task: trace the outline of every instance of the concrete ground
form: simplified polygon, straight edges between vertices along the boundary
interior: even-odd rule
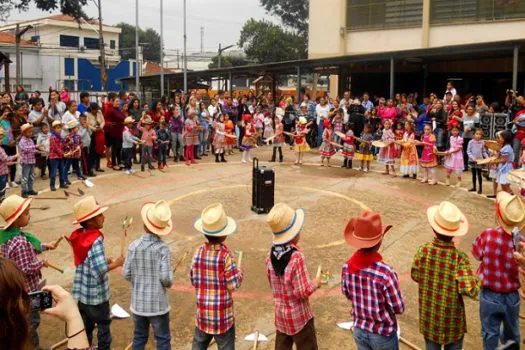
[[[340,168],[342,157],[334,156],[332,168],[320,167],[318,154],[314,151],[305,156],[305,166],[293,166],[294,154],[286,148],[284,163],[272,163],[276,173],[275,201],[306,209],[306,221],[300,244],[305,252],[311,277],[320,263],[334,278],[311,298],[320,349],[356,349],[351,333],[338,328],[336,323],[350,320],[350,304],[341,293],[339,283],[341,266],[355,250],[344,243],[343,231],[350,217],[367,208],[381,212],[384,223],[395,225],[386,237],[381,252],[385,260],[393,265],[399,276],[406,304],[406,313],[398,318],[402,336],[423,349],[424,341],[418,330],[418,309],[417,286],[410,278],[411,260],[418,246],[432,239],[433,235],[426,218],[426,208],[443,200],[453,201],[465,212],[472,225],[470,233],[456,242],[457,246],[470,254],[471,243],[482,230],[495,224],[494,202],[483,197],[454,187],[424,185],[415,180],[380,175],[381,167],[375,164],[369,174]],[[71,193],[80,188],[88,194],[94,194],[103,205],[109,205],[104,230],[107,255],[115,257],[119,254],[123,220],[128,214],[136,219],[128,234],[128,243],[142,235],[140,208],[145,201],[164,199],[170,202],[176,231],[165,240],[171,249],[174,264],[183,257],[170,294],[172,343],[175,349],[189,349],[192,341],[195,311],[194,292],[188,280],[189,267],[194,249],[204,241],[203,237],[192,229],[192,224],[205,206],[218,201],[223,202],[228,214],[238,221],[239,231],[226,241],[232,250],[244,250],[243,267],[245,271],[245,281],[241,289],[234,295],[236,320],[237,349],[250,349],[252,344],[243,341],[244,336],[257,330],[269,337],[269,343],[260,345],[259,349],[272,349],[275,336],[273,322],[273,304],[265,270],[265,258],[271,245],[272,235],[265,221],[266,215],[257,215],[251,211],[251,164],[241,164],[238,151],[226,164],[216,164],[213,157],[206,157],[197,165],[189,166],[171,161],[166,172],[152,171],[130,176],[110,170],[92,180],[96,187],[89,189],[79,182],[72,185]],[[32,210],[32,220],[28,230],[46,242],[73,231],[72,208],[78,197],[72,196],[65,200],[34,200],[32,207],[50,206],[47,210]],[[66,269],[63,274],[47,268],[43,273],[49,284],[59,284],[70,290],[74,273],[73,256],[70,248],[64,241],[56,251],[44,253],[42,257]],[[465,338],[464,349],[481,349],[478,302],[465,298],[469,332]],[[111,304],[117,303],[129,311],[130,285],[117,270],[110,273]],[[40,330],[42,348],[47,348],[64,338],[62,322],[43,315]],[[113,349],[124,349],[132,340],[133,324],[131,319],[112,321]],[[271,148],[263,147],[252,152],[263,161],[269,159]],[[63,192],[45,191],[40,197],[64,197]],[[38,179],[36,186],[40,190],[48,188],[48,183]],[[485,193],[492,191],[491,183],[485,182]],[[469,173],[463,186],[470,186]],[[10,193],[17,193],[20,189],[9,189]],[[151,334],[149,348],[154,349]]]

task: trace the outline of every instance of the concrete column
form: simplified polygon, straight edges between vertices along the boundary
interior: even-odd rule
[[[394,70],[394,66],[395,62],[393,57],[391,57],[390,60],[390,98],[393,99],[395,95],[394,88],[394,74],[395,74]]]
[[[228,90],[229,90],[231,94],[233,94],[233,90],[232,83],[233,77],[231,72],[229,72],[228,79]]]
[[[301,102],[300,98],[301,84],[301,70],[300,66],[297,66],[297,87],[296,85],[297,91],[297,100],[300,105]]]
[[[513,65],[512,84],[512,88],[515,92],[517,89],[518,68],[519,54],[519,45],[515,45],[513,51]]]
[[[432,0],[423,0],[422,19],[422,35],[421,33],[422,39],[421,44],[422,48],[428,48],[430,43],[429,42],[430,19],[430,1]]]

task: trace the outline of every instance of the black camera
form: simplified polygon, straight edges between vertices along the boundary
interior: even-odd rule
[[[53,300],[50,292],[44,291],[36,291],[38,292],[33,292],[29,293],[31,308],[32,311],[42,311],[44,310],[52,307]]]

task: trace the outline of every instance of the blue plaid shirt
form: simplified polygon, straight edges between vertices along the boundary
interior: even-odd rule
[[[130,310],[137,315],[148,317],[162,315],[170,311],[167,288],[171,287],[173,278],[173,274],[171,266],[171,254],[169,248],[157,235],[146,233],[139,239],[134,241],[129,247],[122,273],[125,278],[132,283],[132,294]]]
[[[73,298],[84,304],[91,305],[97,305],[109,301],[111,295],[109,287],[108,274],[109,267],[106,259],[103,241],[103,237],[99,237],[94,242],[83,263],[76,267],[72,292]]]

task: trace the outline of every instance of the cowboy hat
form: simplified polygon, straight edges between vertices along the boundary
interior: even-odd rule
[[[512,195],[504,191],[500,191],[497,196],[496,200],[497,210],[496,208],[497,216],[497,220],[499,224],[505,231],[505,232],[510,234],[516,226],[521,233],[525,228],[525,205],[521,199],[516,195]]]
[[[32,198],[23,198],[17,195],[10,195],[1,203],[0,208],[0,214],[6,223],[3,227],[3,229],[6,229],[12,225],[18,218],[31,204]]]
[[[77,120],[73,119],[69,121],[68,121],[66,125],[67,129],[72,129],[78,127],[79,123]]]
[[[72,223],[75,225],[93,218],[105,212],[109,207],[101,207],[93,196],[89,196],[80,200],[74,205],[73,209],[76,220]]]
[[[237,230],[237,225],[234,219],[227,216],[221,203],[216,203],[210,205],[203,210],[199,219],[195,220],[194,227],[195,229],[207,236],[216,237],[221,237],[233,234]]]
[[[384,236],[392,227],[391,225],[385,226],[382,225],[380,214],[376,212],[364,211],[357,217],[350,219],[344,231],[344,238],[348,244],[359,249],[364,248],[370,248],[375,246],[382,240]]]
[[[171,233],[173,229],[173,225],[171,217],[172,215],[168,202],[161,200],[154,203],[150,202],[143,205],[141,212],[141,216],[144,223],[148,230],[153,233],[159,236],[163,236],[167,235]]]
[[[273,245],[283,245],[293,240],[301,231],[304,225],[305,218],[304,209],[293,209],[284,203],[277,203],[270,211],[267,218],[267,222],[273,233]]]
[[[33,128],[33,125],[28,123],[26,123],[21,126],[21,132],[23,133],[28,130]]]
[[[427,209],[427,217],[430,224],[434,231],[442,235],[452,237],[463,236],[469,231],[469,224],[466,217],[457,206],[452,203],[447,201],[443,201],[438,205],[432,206]]]
[[[306,118],[301,116],[300,118],[299,116],[299,123],[303,125],[307,124],[307,120]]]
[[[56,120],[52,122],[52,128],[56,127],[57,126],[62,126],[62,122],[60,120]]]
[[[132,117],[126,117],[124,121],[124,124],[132,124],[134,121]]]

